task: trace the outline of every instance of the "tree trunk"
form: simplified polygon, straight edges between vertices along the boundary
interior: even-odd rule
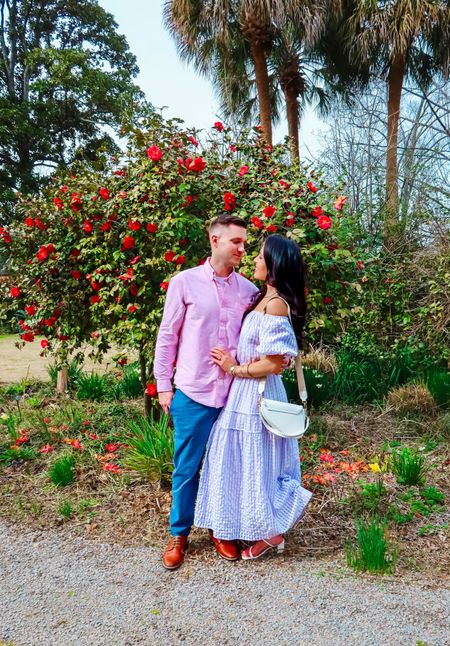
[[[69,381],[68,366],[63,364],[57,372],[57,378],[56,391],[61,394],[63,394],[68,390],[69,386]]]
[[[252,58],[254,65],[260,116],[260,120],[263,131],[263,135],[266,142],[272,146],[272,129],[271,112],[270,91],[269,78],[265,50],[265,46],[256,41],[250,42]]]
[[[290,143],[290,156],[292,165],[298,165],[299,161],[299,119],[298,98],[296,92],[291,88],[286,88],[284,91],[288,128],[288,132]]]
[[[386,209],[384,227],[384,241],[389,247],[392,242],[399,225],[398,214],[399,209],[398,190],[398,163],[397,159],[398,145],[398,130],[400,110],[401,95],[405,73],[405,57],[398,56],[393,62],[390,68],[388,78],[388,122],[386,164]]]
[[[150,396],[145,392],[147,385],[147,364],[146,359],[144,354],[141,350],[139,353],[140,373],[140,377],[144,392],[144,413],[145,417],[149,417],[152,409]]]

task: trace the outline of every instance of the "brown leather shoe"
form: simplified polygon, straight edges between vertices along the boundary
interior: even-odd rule
[[[238,560],[240,555],[237,545],[234,541],[218,539],[219,538],[214,537],[213,532],[209,529],[210,536],[217,552],[221,558],[231,561]]]
[[[181,566],[183,562],[188,543],[186,536],[172,536],[164,552],[162,559],[163,565],[166,569],[173,570]]]

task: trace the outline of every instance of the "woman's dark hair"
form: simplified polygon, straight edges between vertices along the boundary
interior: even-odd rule
[[[263,249],[263,254],[267,270],[266,283],[256,295],[244,316],[256,307],[266,294],[268,285],[275,287],[278,293],[290,306],[292,322],[299,347],[301,347],[302,335],[305,322],[306,312],[304,266],[299,246],[292,240],[279,235],[271,235],[266,239]]]

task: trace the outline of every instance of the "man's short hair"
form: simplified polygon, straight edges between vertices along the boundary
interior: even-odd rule
[[[212,220],[209,225],[208,229],[209,235],[217,226],[227,226],[234,225],[242,227],[247,229],[247,223],[241,218],[232,214],[224,212]]]

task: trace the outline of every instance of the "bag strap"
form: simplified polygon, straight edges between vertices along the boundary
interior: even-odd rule
[[[306,408],[307,402],[307,393],[301,357],[300,349],[294,360],[296,373],[299,396],[304,408]],[[263,314],[266,315],[266,309],[269,302],[275,298],[281,299],[286,305],[288,309],[288,317],[292,328],[294,331],[289,303],[285,299],[280,296],[273,296],[266,304],[263,310]],[[266,376],[259,379],[258,389],[258,393],[261,397],[264,392],[266,380]],[[261,359],[266,357],[266,355],[262,355]]]

